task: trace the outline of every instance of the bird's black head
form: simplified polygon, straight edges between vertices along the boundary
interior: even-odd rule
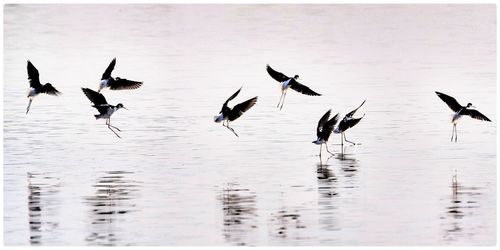
[[[122,103],[118,103],[116,106],[117,110],[122,108],[126,109],[128,108],[125,108],[123,104]]]
[[[468,108],[474,106],[470,103],[468,103],[466,107]]]
[[[299,75],[295,75],[294,78],[295,79],[297,80],[299,77]]]

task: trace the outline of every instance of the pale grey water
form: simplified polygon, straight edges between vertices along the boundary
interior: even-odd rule
[[[93,5],[5,5],[4,12],[4,245],[393,245],[495,245],[496,240],[496,10],[493,5]],[[95,121],[95,112],[79,87],[97,88],[101,74],[113,57],[118,57],[114,75],[145,82],[138,90],[103,92],[110,103],[122,102],[130,111],[122,110],[113,115],[112,123],[123,130],[120,140],[106,128],[103,120]],[[357,112],[365,118],[347,133],[347,138],[363,144],[346,147],[344,156],[340,156],[339,135],[332,135],[329,148],[338,154],[320,165],[317,145],[312,144],[318,119],[330,108],[342,115],[358,106],[366,98],[366,104]],[[451,143],[451,110],[434,94],[436,90],[455,96],[463,104],[471,102],[494,122],[490,123],[465,118],[458,126],[458,143]],[[280,86],[264,71],[267,63],[286,74],[299,74],[303,82],[324,96],[311,97],[289,92],[282,112],[276,109]],[[242,85],[242,91],[233,104],[259,95],[258,104],[232,124],[239,138],[212,120],[225,100]],[[42,83],[50,82],[64,94],[60,97],[40,96],[35,99],[29,114],[25,116],[27,85],[26,62],[29,58],[38,69]],[[452,177],[456,170],[459,186],[455,193],[452,187]]]

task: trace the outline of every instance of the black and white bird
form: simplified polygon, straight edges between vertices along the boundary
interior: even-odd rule
[[[250,99],[244,102],[235,105],[232,109],[227,106],[229,101],[233,100],[237,96],[241,90],[241,88],[228,98],[223,105],[219,115],[214,117],[214,122],[218,123],[222,121],[222,125],[226,127],[234,133],[238,137],[239,137],[237,133],[229,126],[229,122],[235,120],[241,116],[245,112],[255,105],[257,101],[257,96]],[[226,122],[226,124],[223,123]]]
[[[452,109],[454,113],[451,122],[453,123],[453,127],[451,141],[453,141],[454,136],[455,138],[455,143],[457,140],[457,132],[456,125],[458,121],[462,116],[466,115],[471,117],[475,119],[491,122],[491,120],[484,115],[478,111],[474,109],[468,109],[471,107],[475,107],[470,103],[468,103],[467,106],[462,106],[457,102],[455,98],[452,97],[442,93],[436,91],[437,96],[443,101]]]
[[[29,112],[30,106],[34,97],[36,97],[38,94],[43,93],[56,96],[60,94],[61,94],[58,90],[53,87],[50,83],[47,83],[43,85],[40,83],[39,76],[39,72],[29,60],[27,62],[27,70],[30,87],[30,89],[27,98],[29,98],[29,103],[27,107],[26,114]]]
[[[266,68],[270,76],[274,79],[282,84],[281,89],[281,96],[278,104],[277,107],[279,107],[281,102],[281,104],[280,111],[282,108],[284,103],[287,90],[290,88],[298,92],[306,95],[315,96],[319,96],[322,94],[317,93],[306,86],[298,82],[299,77],[300,76],[296,75],[293,77],[289,77],[280,72],[273,70],[268,64]]]
[[[103,74],[100,83],[98,91],[99,92],[103,89],[108,87],[112,90],[132,89],[136,89],[140,87],[143,83],[143,82],[129,80],[117,77],[115,78],[112,77],[111,74],[116,64],[116,58],[114,58],[109,65]]]
[[[365,115],[364,113],[363,116],[359,118],[353,118],[353,116],[358,109],[364,104],[366,100],[364,100],[360,106],[354,110],[345,115],[343,119],[339,122],[338,126],[335,128],[334,132],[336,133],[340,133],[341,135],[341,145],[343,145],[344,140],[354,145],[357,144],[353,142],[346,139],[345,135],[345,131],[359,123],[359,122]]]
[[[317,136],[317,140],[316,140],[311,143],[314,143],[318,145],[320,145],[320,152],[319,156],[321,157],[322,145],[325,144],[327,152],[333,155],[328,149],[327,144],[327,142],[330,136],[334,129],[334,127],[338,121],[338,117],[339,115],[338,113],[330,119],[329,118],[332,110],[328,110],[320,119],[318,123],[316,132]]]
[[[113,129],[113,128],[119,131],[121,131],[120,129],[110,124],[110,118],[113,113],[122,108],[127,109],[122,105],[124,104],[119,103],[115,106],[108,104],[104,96],[101,94],[97,92],[87,88],[82,88],[82,90],[89,100],[95,105],[91,106],[95,108],[98,110],[99,114],[94,115],[96,119],[106,119],[106,124],[111,131],[120,138],[121,138]]]

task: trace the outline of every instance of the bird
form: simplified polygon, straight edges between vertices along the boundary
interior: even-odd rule
[[[300,76],[296,75],[293,77],[289,77],[280,72],[276,71],[269,66],[269,63],[266,68],[270,76],[274,79],[282,84],[281,89],[281,96],[278,104],[277,107],[279,107],[281,102],[281,104],[280,111],[282,108],[284,103],[287,90],[290,88],[300,93],[311,96],[320,96],[322,95],[312,90],[308,87],[298,82],[299,77]]]
[[[110,124],[110,118],[113,113],[122,108],[126,109],[122,103],[119,103],[115,106],[108,104],[105,98],[102,94],[92,90],[88,88],[81,88],[83,92],[87,97],[94,105],[92,106],[98,110],[99,114],[94,115],[96,119],[106,119],[106,124],[111,131],[117,136],[121,138],[112,128],[114,128],[121,132],[120,129]]]
[[[108,87],[112,90],[134,89],[136,89],[140,87],[143,83],[143,82],[129,80],[122,78],[118,77],[114,78],[111,75],[112,71],[113,71],[116,64],[116,58],[114,58],[109,65],[103,74],[100,82],[98,92],[99,92],[103,89]]]
[[[47,83],[43,85],[40,82],[39,77],[39,73],[38,71],[32,63],[28,60],[27,63],[27,70],[30,87],[30,89],[27,98],[29,98],[29,102],[26,110],[26,114],[28,114],[33,98],[37,96],[38,94],[43,93],[56,96],[62,94],[56,88],[51,85],[51,83]]]
[[[331,113],[331,109],[330,109],[321,117],[318,123],[316,132],[317,136],[317,140],[313,141],[312,143],[319,145],[320,145],[320,152],[319,156],[321,157],[322,145],[325,144],[327,152],[333,155],[328,149],[327,144],[327,142],[338,120],[339,113],[338,113],[330,119],[329,118]]]
[[[365,115],[364,113],[363,116],[359,118],[353,118],[353,116],[358,109],[364,104],[366,100],[364,100],[360,106],[352,111],[346,114],[343,119],[339,122],[338,126],[335,128],[334,133],[340,133],[341,135],[341,145],[343,145],[344,140],[354,145],[357,144],[353,142],[346,139],[345,135],[345,131],[359,123],[359,122]]]
[[[487,117],[478,111],[474,109],[470,109],[470,107],[475,107],[470,103],[467,104],[467,106],[461,106],[456,100],[456,99],[448,95],[435,91],[435,92],[440,99],[447,104],[454,113],[451,121],[453,124],[452,135],[451,140],[452,142],[454,137],[457,143],[457,132],[456,125],[458,121],[462,116],[466,115],[471,117],[475,119],[491,122],[491,120]]]
[[[242,87],[238,90],[225,101],[219,114],[219,115],[214,117],[214,122],[218,123],[222,121],[222,125],[226,127],[234,133],[238,137],[239,137],[237,133],[229,126],[229,122],[235,120],[241,116],[245,112],[255,105],[258,97],[256,96],[248,100],[238,104],[233,107],[232,109],[227,106],[229,101],[233,100],[241,91]],[[226,124],[223,123],[226,122]]]

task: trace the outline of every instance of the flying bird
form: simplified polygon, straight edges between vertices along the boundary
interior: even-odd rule
[[[438,97],[443,101],[452,109],[454,113],[451,122],[453,123],[453,127],[451,140],[452,142],[454,137],[456,143],[457,139],[457,132],[456,125],[458,121],[462,116],[466,115],[471,117],[475,119],[491,122],[491,120],[484,115],[478,111],[474,109],[468,109],[472,107],[476,108],[470,103],[467,104],[467,106],[461,106],[456,100],[456,99],[440,92],[435,91]]]
[[[338,117],[339,115],[338,113],[330,119],[329,118],[332,110],[328,110],[320,119],[318,123],[316,132],[317,136],[317,140],[316,140],[311,143],[319,144],[320,146],[320,156],[321,158],[322,145],[325,144],[327,152],[333,155],[328,149],[327,144],[327,142],[334,128],[334,127],[338,121]]]
[[[121,138],[113,129],[113,128],[119,131],[121,131],[120,129],[110,124],[110,118],[113,113],[122,108],[127,109],[122,105],[124,104],[119,103],[115,106],[108,104],[104,96],[101,94],[90,89],[86,88],[82,88],[82,90],[89,100],[95,105],[91,106],[95,108],[98,110],[99,114],[94,115],[96,119],[106,119],[106,124],[111,131],[120,138]]]
[[[281,89],[281,96],[278,104],[277,107],[279,107],[281,102],[281,104],[280,111],[282,108],[284,103],[287,90],[290,88],[298,92],[306,95],[315,96],[319,96],[322,94],[317,93],[306,86],[298,82],[299,77],[300,76],[296,75],[293,77],[289,77],[280,72],[273,70],[268,64],[266,68],[270,76],[274,79],[282,84]]]
[[[365,115],[364,113],[363,116],[359,118],[353,118],[353,116],[358,109],[364,104],[366,100],[364,100],[360,106],[347,114],[344,117],[340,122],[337,127],[334,131],[336,133],[341,133],[341,145],[343,145],[344,140],[354,145],[357,144],[353,142],[348,140],[347,139],[345,135],[345,131],[359,123],[359,122]]]
[[[28,94],[27,98],[29,98],[29,103],[27,107],[26,114],[28,113],[32,102],[33,98],[37,96],[38,94],[43,93],[56,96],[62,93],[58,91],[58,90],[49,83],[47,83],[43,85],[40,83],[39,76],[39,72],[29,60],[27,62],[27,70],[30,87],[30,90]]]
[[[143,83],[143,82],[129,80],[122,78],[118,77],[114,78],[111,75],[112,71],[113,71],[116,64],[116,58],[114,58],[109,65],[103,74],[100,83],[98,91],[99,92],[103,89],[108,87],[112,90],[132,89],[136,89],[140,87]]]
[[[214,122],[218,123],[222,121],[222,125],[226,127],[230,130],[238,137],[239,137],[237,133],[234,130],[234,129],[229,126],[229,122],[235,120],[240,117],[243,113],[250,109],[253,105],[254,106],[257,101],[257,96],[239,104],[235,105],[232,109],[227,106],[229,101],[233,100],[239,93],[241,90],[241,88],[237,91],[227,99],[224,103],[220,112],[219,111],[219,115],[214,117]],[[226,122],[226,124],[223,123]]]

